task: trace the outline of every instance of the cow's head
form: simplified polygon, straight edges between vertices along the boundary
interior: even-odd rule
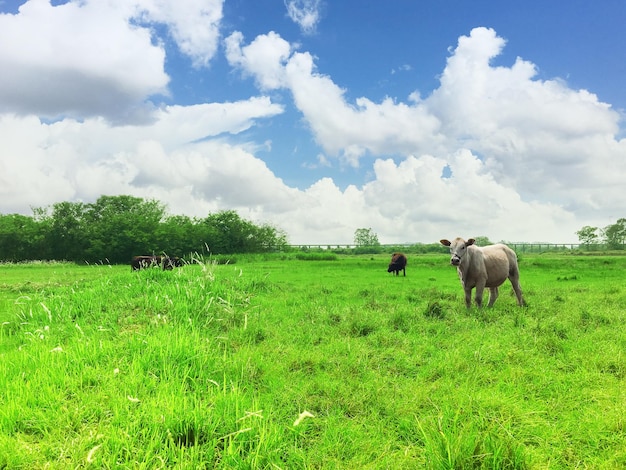
[[[467,251],[467,247],[475,243],[475,239],[471,238],[466,241],[459,237],[458,237],[451,242],[446,239],[439,240],[442,245],[450,247],[450,251],[451,257],[450,263],[455,266],[460,266],[463,257]]]

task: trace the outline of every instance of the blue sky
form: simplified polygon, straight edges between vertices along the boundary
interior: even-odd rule
[[[382,243],[437,241],[441,238],[481,236],[508,241],[576,242],[575,231],[586,225],[603,227],[626,215],[623,180],[626,173],[625,111],[626,107],[626,5],[621,1],[529,1],[516,3],[493,1],[271,1],[236,0],[22,1],[0,1],[0,213],[31,213],[31,208],[68,200],[90,202],[102,194],[129,194],[163,201],[172,213],[201,217],[217,210],[235,209],[245,218],[274,224],[286,231],[292,243],[349,244],[357,228],[373,228]]]

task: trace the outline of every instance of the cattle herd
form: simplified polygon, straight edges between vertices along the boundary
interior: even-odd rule
[[[457,267],[457,271],[465,294],[465,303],[467,308],[471,308],[471,300],[472,290],[475,289],[475,302],[478,307],[482,307],[483,292],[486,287],[490,291],[488,307],[492,307],[498,296],[498,289],[508,278],[511,283],[519,306],[526,306],[519,280],[520,276],[516,253],[504,244],[497,244],[479,247],[475,244],[475,239],[471,238],[467,240],[458,237],[452,241],[445,239],[440,240],[441,244],[450,248],[451,259],[450,264]],[[400,271],[406,276],[407,257],[402,253],[393,253],[387,270],[398,276]]]
[[[472,290],[475,289],[475,302],[478,307],[482,307],[483,292],[486,287],[490,291],[488,307],[492,307],[498,296],[498,289],[508,278],[511,283],[516,296],[518,305],[522,306],[526,305],[519,282],[519,271],[517,259],[515,252],[504,244],[497,244],[479,247],[475,244],[475,239],[471,238],[467,240],[458,237],[451,241],[445,239],[439,240],[442,245],[449,247],[451,256],[450,264],[457,267],[457,271],[465,294],[465,303],[467,308],[471,308],[471,300]],[[183,260],[178,257],[152,255],[134,256],[130,264],[133,271],[154,267],[169,270],[183,265]],[[401,270],[406,278],[407,256],[402,253],[396,252],[392,254],[387,272],[398,276]]]

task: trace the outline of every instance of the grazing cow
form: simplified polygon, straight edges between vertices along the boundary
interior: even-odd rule
[[[171,270],[175,267],[180,267],[184,264],[183,263],[182,259],[178,257],[172,257],[166,256],[162,258],[162,262],[163,270]]]
[[[459,237],[451,242],[445,239],[439,240],[441,244],[450,247],[451,265],[456,266],[460,280],[465,292],[465,301],[467,309],[471,307],[471,290],[476,287],[475,300],[478,307],[482,307],[482,301],[483,291],[486,286],[490,291],[488,307],[492,307],[498,296],[498,288],[508,278],[511,283],[517,298],[518,305],[525,305],[519,281],[519,269],[515,252],[503,244],[498,244],[481,247],[474,245],[475,240],[471,238],[466,241]]]
[[[133,256],[131,263],[131,267],[133,271],[142,269],[150,267],[160,266],[161,262],[161,256],[155,256],[145,255],[143,256]]]
[[[164,270],[171,270],[175,267],[180,267],[183,263],[179,257],[173,257],[154,255],[144,255],[142,256],[136,256],[132,258],[131,267],[133,271],[151,267],[160,267]]]
[[[401,269],[406,277],[406,273],[407,257],[402,253],[393,253],[392,256],[391,261],[388,268],[388,273],[395,272],[395,275],[398,276]]]

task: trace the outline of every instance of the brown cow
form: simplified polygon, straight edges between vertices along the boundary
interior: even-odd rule
[[[525,305],[519,281],[519,269],[515,252],[503,244],[498,244],[481,247],[474,245],[475,240],[471,238],[466,241],[459,237],[451,242],[445,239],[440,240],[441,244],[450,247],[451,259],[451,265],[456,266],[460,280],[465,292],[465,301],[467,309],[471,307],[471,290],[476,287],[475,300],[478,307],[482,307],[482,301],[483,291],[486,286],[490,291],[488,307],[492,307],[498,296],[498,288],[508,278],[511,283],[517,298],[518,305]]]
[[[406,277],[406,273],[407,257],[402,253],[393,253],[392,256],[391,261],[388,268],[388,273],[395,272],[395,275],[398,276],[401,269]]]

